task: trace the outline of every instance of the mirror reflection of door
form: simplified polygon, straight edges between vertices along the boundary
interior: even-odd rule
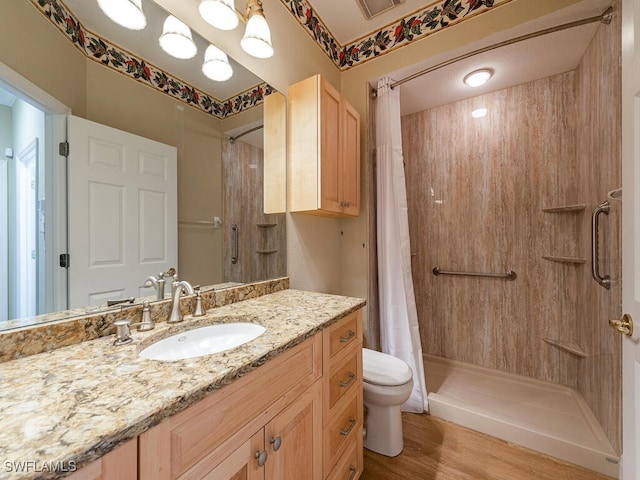
[[[45,139],[45,113],[5,90],[0,90],[0,320],[33,316],[46,311],[47,290],[46,285],[46,226],[44,209],[46,202],[46,177],[50,172],[45,168],[44,153],[41,147]]]
[[[69,205],[69,308],[106,304],[109,300],[154,295],[154,290],[144,286],[147,276],[179,267],[177,256],[177,148],[78,117],[68,116],[69,156],[68,191]]]

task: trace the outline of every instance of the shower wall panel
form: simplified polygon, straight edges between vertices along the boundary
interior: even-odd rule
[[[543,338],[575,342],[576,319],[585,315],[584,306],[576,301],[576,286],[589,267],[585,264],[569,264],[546,261],[543,256],[584,257],[588,252],[579,251],[579,237],[585,212],[563,215],[543,213],[544,208],[581,202],[575,182],[562,180],[577,177],[576,160],[574,74],[570,72],[407,116],[402,121],[414,279],[423,346],[426,353],[577,387],[578,358],[543,342]],[[444,270],[496,273],[514,269],[518,276],[516,280],[454,276],[433,276],[432,269],[437,266]],[[479,107],[488,108],[487,116],[477,119],[470,112]]]
[[[232,144],[227,137],[223,142],[222,166],[224,191],[223,196],[223,281],[247,283],[286,276],[286,224],[284,214],[265,214],[263,206],[263,186],[264,170],[263,151],[259,148],[241,141],[236,141]],[[237,226],[237,236],[231,227],[233,223]],[[237,254],[237,261],[233,263],[231,258]]]
[[[578,172],[580,189],[590,212],[599,204],[607,199],[608,192],[621,186],[621,102],[620,14],[615,14],[611,25],[600,26],[576,71],[577,139],[577,157],[582,167]],[[610,200],[611,206],[610,214],[601,218],[600,253],[600,271],[612,277],[612,290],[606,290],[598,285],[586,275],[580,297],[586,300],[589,314],[579,319],[577,324],[578,342],[589,355],[579,362],[578,387],[611,440],[614,447],[620,452],[621,384],[621,335],[609,327],[608,320],[621,317],[621,259],[620,218],[622,203],[618,200]],[[590,225],[584,224],[582,237],[584,251],[590,248]],[[620,2],[616,1],[613,5],[615,13],[621,11]]]

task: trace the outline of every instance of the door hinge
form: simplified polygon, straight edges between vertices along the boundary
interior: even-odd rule
[[[62,156],[68,157],[69,155],[69,144],[66,140],[65,142],[60,142],[59,145],[59,155]]]
[[[69,268],[70,264],[70,254],[66,253],[62,254],[60,254],[59,261],[59,263],[60,267],[65,268]]]

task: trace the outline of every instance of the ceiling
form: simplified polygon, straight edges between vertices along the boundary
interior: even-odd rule
[[[597,23],[548,35],[473,57],[420,77],[401,86],[401,110],[404,115],[510,86],[574,69],[579,62],[597,28]],[[164,53],[157,45],[166,13],[151,0],[143,0],[143,7],[149,24],[143,31],[131,31],[116,25],[103,14],[95,0],[63,0],[70,9],[88,29],[139,56],[220,100],[227,99],[260,83],[260,79],[230,59],[235,73],[229,82],[212,82],[201,73],[202,55],[208,43],[194,33],[199,52],[194,60],[177,60]],[[391,24],[434,1],[408,0],[394,8],[369,20],[365,19],[357,0],[307,0],[337,40],[342,45]],[[389,74],[392,78],[399,80],[411,74],[462,54],[514,37],[564,23],[601,14],[609,5],[610,0],[584,0],[569,7],[506,31],[483,38],[460,49],[427,59],[415,65]],[[496,73],[485,86],[473,90],[462,83],[462,78],[471,71],[483,67],[492,68]],[[245,0],[235,0],[236,8],[241,11]],[[378,79],[368,79],[374,85]],[[192,2],[196,8],[197,0],[187,0]]]
[[[502,89],[511,86],[576,69],[600,23],[574,28],[528,40],[472,57],[437,70],[400,85],[401,113],[405,115]],[[600,15],[610,4],[610,0],[585,0],[572,6],[498,34],[494,34],[455,50],[434,57],[387,75],[397,81],[417,72],[472,51],[523,35],[577,20]],[[463,83],[463,78],[473,70],[489,67],[495,71],[493,77],[483,87],[471,88]]]

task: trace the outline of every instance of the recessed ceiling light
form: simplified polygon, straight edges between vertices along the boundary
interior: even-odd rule
[[[488,110],[486,109],[488,108],[480,108],[473,110],[471,113],[472,117],[478,119],[476,118],[481,118],[487,115]]]
[[[491,69],[486,68],[474,71],[470,73],[464,77],[464,83],[471,87],[477,87],[482,85],[486,83],[493,74],[495,72]]]

